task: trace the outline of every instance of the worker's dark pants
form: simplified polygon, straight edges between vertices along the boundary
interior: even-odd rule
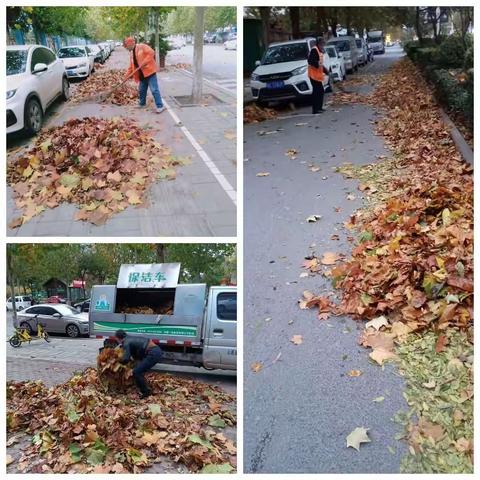
[[[323,109],[324,89],[322,81],[318,81],[310,79],[312,86],[313,91],[312,96],[312,110],[313,114],[317,113]]]
[[[140,392],[147,395],[150,391],[149,387],[148,387],[144,377],[145,373],[153,367],[157,363],[161,360],[163,354],[161,348],[158,346],[147,351],[146,357],[137,364],[133,370],[133,375],[135,383]]]
[[[139,106],[146,106],[146,101],[147,91],[149,87],[155,100],[156,107],[159,108],[163,107],[163,104],[159,88],[156,74],[152,74],[152,75],[148,77],[143,80],[140,80],[139,87]]]

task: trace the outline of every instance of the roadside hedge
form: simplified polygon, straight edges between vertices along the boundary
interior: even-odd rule
[[[468,123],[473,125],[473,36],[468,34],[464,42],[460,36],[454,35],[444,38],[440,45],[436,45],[432,39],[425,39],[421,45],[417,42],[409,42],[403,47],[407,55],[414,63],[420,66],[426,77],[434,86],[438,100],[450,110],[460,112]],[[459,81],[459,75],[463,71],[466,75],[466,81]]]

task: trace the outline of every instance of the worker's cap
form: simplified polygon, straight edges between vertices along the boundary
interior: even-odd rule
[[[124,46],[126,47],[135,45],[135,41],[134,37],[126,37],[124,40]]]

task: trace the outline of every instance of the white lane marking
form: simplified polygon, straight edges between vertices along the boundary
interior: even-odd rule
[[[214,176],[225,192],[236,206],[237,205],[236,196],[236,192],[235,190],[208,155],[203,149],[190,132],[182,123],[180,119],[166,101],[162,99],[165,106],[168,112],[175,122],[177,124],[181,124],[180,128],[198,154],[208,168]]]
[[[221,89],[230,94],[232,94],[236,93],[236,86],[233,90],[233,88],[227,88],[223,86],[218,83],[208,79],[204,77],[204,81],[216,87]],[[185,73],[186,74],[191,77],[193,77],[193,76],[192,72],[182,68],[175,68],[178,70]]]

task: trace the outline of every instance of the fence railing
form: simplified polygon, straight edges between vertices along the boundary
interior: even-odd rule
[[[40,44],[48,47],[57,52],[61,47],[69,45],[84,45],[92,42],[84,38],[67,35],[51,35],[40,31],[30,30],[26,32],[14,29],[8,29],[7,42],[10,45],[21,45]]]

